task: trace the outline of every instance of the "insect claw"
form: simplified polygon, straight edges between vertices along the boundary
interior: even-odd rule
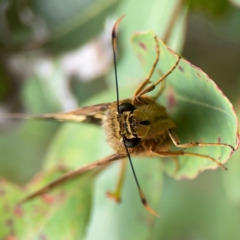
[[[144,206],[149,213],[157,217],[160,217],[160,215],[153,210],[146,202],[144,205]]]
[[[138,97],[137,95],[133,100],[135,101],[133,102],[140,102],[139,98]]]
[[[121,197],[120,199],[119,193],[118,195],[116,192],[108,192],[110,191],[106,192],[107,197],[113,200],[118,203],[122,202],[121,201]]]
[[[236,150],[233,146],[229,145],[228,145],[232,150],[234,153]]]
[[[138,98],[141,96],[137,96],[135,97],[134,97],[132,102],[136,104],[137,103],[145,103],[140,99]]]
[[[220,168],[221,167],[223,170],[227,171],[229,169],[227,168],[222,164],[220,163],[218,164]]]

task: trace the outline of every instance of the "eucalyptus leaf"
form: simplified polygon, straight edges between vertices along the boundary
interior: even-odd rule
[[[76,181],[67,184],[62,188],[40,198],[24,204],[22,205],[18,205],[18,201],[25,196],[27,192],[32,191],[41,185],[38,183],[46,183],[60,176],[61,172],[55,170],[44,174],[44,176],[38,177],[23,189],[22,189],[2,180],[0,183],[0,209],[1,213],[0,220],[1,227],[0,232],[0,239],[11,239],[15,238],[24,240],[27,239],[44,239],[42,238],[63,240],[68,239],[83,239],[86,230],[86,225],[88,222],[91,205],[91,190],[92,176],[86,176]],[[79,186],[79,192],[74,186]]]
[[[194,66],[186,60],[181,59],[177,67],[165,80],[166,85],[163,96],[160,96],[159,103],[165,106],[170,116],[176,122],[176,133],[179,137],[181,143],[199,142],[206,143],[225,143],[231,145],[236,149],[238,148],[237,125],[237,118],[232,105],[226,97],[213,81],[200,69]],[[154,33],[149,32],[144,34],[136,34],[133,38],[134,48],[138,57],[140,58],[143,67],[147,73],[151,68],[156,55],[156,44],[154,40]],[[180,169],[174,177],[178,179],[183,178],[192,178],[196,177],[198,173],[206,169],[217,169],[217,164],[209,160],[197,157],[183,157],[179,157],[180,163]],[[155,81],[170,70],[177,60],[177,55],[159,39],[160,55],[160,59],[156,68],[155,73],[151,82]],[[225,163],[232,153],[231,148],[225,147],[195,147],[184,150],[187,152],[191,152],[210,156],[223,163]],[[174,176],[174,161],[164,159],[165,170],[170,174]]]

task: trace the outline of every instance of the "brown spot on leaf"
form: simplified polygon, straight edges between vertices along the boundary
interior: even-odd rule
[[[13,219],[9,219],[11,218],[7,219],[5,223],[7,227],[12,227],[14,224]]]
[[[14,212],[15,216],[20,217],[22,217],[24,212],[22,207],[20,206],[16,206],[14,210]]]
[[[3,239],[6,240],[18,240],[16,236],[14,235],[10,235],[5,238]]]
[[[43,196],[41,197],[44,202],[48,204],[53,204],[56,200],[54,196],[49,194],[43,194],[45,195],[41,195]]]
[[[66,195],[67,196],[65,191],[63,189],[59,194],[59,199],[60,201],[64,201],[66,199]]]
[[[200,76],[199,72],[196,72],[196,74],[197,74],[199,78],[201,78],[201,74]]]
[[[167,99],[168,99],[167,103],[167,107],[170,112],[173,108],[174,108],[176,104],[176,100],[173,90],[171,90],[168,92],[168,96]]]
[[[40,240],[47,240],[47,236],[45,234],[41,233],[39,237]]]
[[[137,56],[141,63],[144,64],[145,61],[143,56],[142,55],[138,53]]]
[[[8,232],[8,236],[3,239],[6,240],[4,239],[10,240],[17,240],[17,239],[14,233],[15,233],[14,220],[15,219],[10,218],[6,220],[5,223],[7,227]]]
[[[139,41],[139,46],[145,51],[149,50],[148,49],[146,45],[144,43],[140,42]]]
[[[217,142],[220,143],[221,143],[221,137],[218,137]]]
[[[4,189],[0,189],[0,197],[3,197],[5,194],[5,190]]]
[[[185,72],[184,71],[183,67],[179,65],[178,67],[181,72]]]

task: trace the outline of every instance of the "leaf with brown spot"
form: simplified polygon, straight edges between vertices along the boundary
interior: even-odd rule
[[[181,59],[178,66],[165,80],[166,86],[163,95],[159,98],[159,103],[166,106],[170,116],[175,122],[177,126],[175,131],[179,137],[181,143],[197,142],[208,143],[217,143],[219,142],[229,144],[236,149],[238,148],[238,140],[237,129],[238,123],[236,115],[232,105],[223,93],[209,76],[200,69],[184,59]],[[216,169],[218,166],[214,163],[206,159],[184,156],[186,157],[179,157],[180,165],[179,171],[175,175],[175,163],[170,159],[163,159],[164,167],[167,173],[178,179],[185,178],[193,178],[197,176],[199,172],[208,169]],[[136,34],[133,38],[133,44],[136,54],[146,60],[142,66],[147,74],[153,63],[155,56],[155,50],[154,33],[150,32],[140,34]],[[169,71],[176,61],[176,54],[170,49],[159,39],[160,49],[160,58],[155,73],[151,82],[153,82],[160,78],[159,72],[163,74]],[[232,153],[232,149],[225,147],[195,147],[186,149],[186,151],[210,156],[224,163],[228,160]],[[139,43],[144,44],[149,51],[143,50]]]

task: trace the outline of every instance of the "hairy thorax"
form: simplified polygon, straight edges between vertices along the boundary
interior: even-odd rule
[[[124,136],[128,139],[132,139],[136,138],[140,139],[140,143],[135,147],[129,149],[130,154],[136,154],[149,155],[152,150],[163,152],[165,152],[169,150],[172,142],[169,137],[167,130],[175,128],[175,124],[169,117],[164,107],[156,103],[155,99],[145,96],[141,96],[137,101],[130,99],[121,100],[119,103],[120,106],[125,103],[134,105],[135,109],[131,111],[124,111],[119,114],[117,110],[117,103],[115,102],[110,105],[106,113],[105,118],[103,122],[103,126],[106,132],[107,141],[117,152],[121,152],[126,151],[122,141]]]

